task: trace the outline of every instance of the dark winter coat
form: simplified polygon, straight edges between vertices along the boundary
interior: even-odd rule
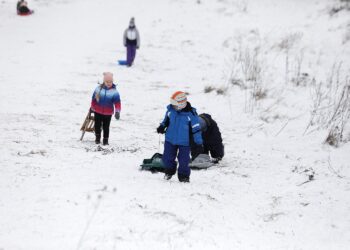
[[[22,0],[20,1],[17,2],[16,10],[17,8],[17,13],[22,14],[26,14],[30,12],[30,10],[27,6],[27,2]]]
[[[221,133],[217,124],[212,118],[209,114],[200,114],[200,121],[201,125],[203,142],[204,148],[205,153],[211,152],[212,157],[217,158],[222,158],[224,155],[224,146],[223,146]]]

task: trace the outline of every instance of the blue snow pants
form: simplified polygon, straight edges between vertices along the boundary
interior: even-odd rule
[[[130,66],[133,64],[136,54],[136,45],[127,45],[127,65]]]
[[[179,163],[178,171],[178,175],[184,176],[185,177],[189,177],[191,172],[189,165],[190,161],[190,146],[188,146],[174,145],[167,141],[165,141],[164,147],[164,151],[162,159],[166,169],[168,173],[175,174],[176,172],[176,164],[175,160],[177,156],[177,158]]]

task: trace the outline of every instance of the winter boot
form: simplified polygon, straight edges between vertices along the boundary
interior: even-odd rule
[[[167,168],[166,168],[164,172],[165,172],[165,174],[164,179],[166,180],[170,180],[172,177],[176,172],[176,167],[175,169]]]
[[[178,178],[180,182],[189,183],[190,181],[190,180],[189,176],[179,175],[178,174]]]
[[[220,158],[222,157],[217,157],[219,158],[214,158],[212,159],[212,163],[216,164],[220,162],[219,161],[223,160]]]
[[[100,144],[101,140],[101,135],[96,135],[95,142],[96,144]]]
[[[172,175],[165,173],[164,178],[166,180],[170,180],[171,179],[173,175]]]
[[[108,140],[108,138],[103,138],[103,145],[109,145]]]

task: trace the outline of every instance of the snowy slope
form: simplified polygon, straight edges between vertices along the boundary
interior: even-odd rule
[[[337,148],[322,144],[328,132],[322,129],[303,135],[309,120],[311,103],[309,87],[284,84],[284,54],[275,47],[287,34],[302,33],[302,40],[292,49],[305,51],[303,70],[323,81],[334,63],[342,60],[344,72],[350,72],[350,42],[343,42],[350,24],[349,12],[341,12],[332,17],[327,13],[334,1],[265,0],[235,1],[136,0],[122,1],[63,0],[47,1],[39,0],[29,3],[36,11],[32,17],[17,17],[14,12],[14,1],[4,0],[0,3],[0,127],[0,249],[292,249],[328,249],[344,250],[350,247],[350,144],[346,143]],[[223,132],[226,155],[221,165],[206,171],[192,171],[191,184],[181,184],[174,178],[168,182],[163,180],[162,175],[138,171],[139,164],[158,150],[159,136],[154,132],[163,116],[170,94],[177,90],[187,90],[191,102],[199,111],[212,114]],[[96,151],[93,134],[87,134],[83,142],[79,141],[80,133],[79,129],[89,107],[92,92],[104,71],[114,72],[122,100],[121,120],[111,122],[110,152]],[[214,93],[204,93],[204,86],[227,87],[232,66],[232,58],[240,47],[253,47],[259,44],[266,69],[268,96],[256,106],[252,112],[246,112],[246,91],[230,85],[225,96]],[[137,25],[141,33],[141,45],[134,68],[117,67],[117,59],[123,59],[122,34],[131,16],[135,16]],[[314,173],[316,180],[303,184],[310,173]]]

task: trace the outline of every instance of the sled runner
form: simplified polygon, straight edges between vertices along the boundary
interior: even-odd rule
[[[118,60],[118,64],[122,66],[126,66],[127,65],[127,61],[125,60]]]
[[[82,131],[82,135],[80,139],[82,141],[85,134],[85,132],[94,132],[94,123],[95,119],[94,118],[94,114],[90,108],[88,112],[88,113],[82,125],[80,130]]]

